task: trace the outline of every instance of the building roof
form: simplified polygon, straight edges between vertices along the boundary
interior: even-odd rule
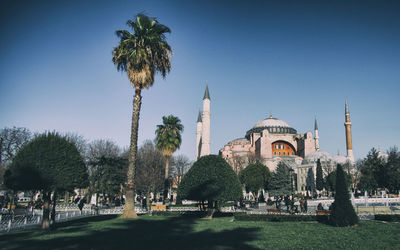
[[[208,88],[208,85],[206,85],[206,88],[203,100],[205,99],[209,99],[210,101],[210,96]]]
[[[339,154],[335,156],[334,156],[333,160],[338,164],[344,164],[348,161],[347,157]]]
[[[315,116],[315,121],[314,130],[318,130],[317,119]]]
[[[273,118],[271,115],[270,117],[260,121],[256,123],[253,127],[253,128],[264,127],[277,127],[290,128],[289,124],[284,121],[277,118]]]
[[[289,124],[284,121],[277,118],[272,117],[272,114],[271,116],[267,118],[256,123],[251,129],[246,132],[245,138],[248,139],[250,138],[250,134],[255,133],[261,133],[264,129],[268,130],[269,133],[276,134],[297,134],[297,132],[295,129],[291,128]]]
[[[250,142],[245,138],[238,138],[233,140],[229,142],[227,143],[229,144],[249,144]]]
[[[306,155],[304,159],[303,160],[302,164],[309,164],[316,163],[319,158],[321,162],[321,163],[326,162],[332,162],[333,160],[332,156],[328,153],[323,151],[315,151]]]
[[[197,122],[202,122],[201,112],[199,111]]]

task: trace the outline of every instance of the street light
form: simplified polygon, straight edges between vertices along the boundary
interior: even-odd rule
[[[294,169],[292,168],[289,169],[290,174],[291,184],[291,189],[292,197],[291,208],[293,211],[294,203],[294,195],[293,180],[293,175]]]

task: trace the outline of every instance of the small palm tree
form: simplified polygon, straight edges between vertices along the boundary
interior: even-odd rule
[[[170,58],[172,54],[171,48],[166,41],[165,33],[170,33],[170,29],[166,26],[159,24],[156,18],[152,18],[142,14],[138,14],[135,20],[128,20],[127,25],[134,30],[133,34],[126,30],[117,30],[116,34],[120,40],[119,45],[113,49],[113,62],[117,67],[118,71],[126,72],[131,83],[135,90],[135,94],[133,102],[133,107],[131,127],[131,134],[129,154],[129,164],[127,174],[126,196],[125,209],[122,218],[133,218],[137,217],[134,207],[135,198],[135,166],[137,151],[138,125],[141,103],[141,90],[152,86],[155,74],[158,71],[164,79],[171,68]]]
[[[180,119],[172,115],[167,116],[169,117],[163,116],[162,118],[163,120],[163,124],[157,125],[156,134],[156,144],[157,148],[161,150],[163,155],[165,159],[164,194],[164,201],[168,193],[169,185],[169,165],[170,159],[173,154],[180,146],[182,141],[181,137],[181,133],[183,132],[184,127],[181,123]]]

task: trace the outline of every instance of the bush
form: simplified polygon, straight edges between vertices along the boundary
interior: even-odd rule
[[[306,221],[317,221],[317,217],[319,217],[320,216],[312,215],[286,215],[266,214],[253,214],[239,213],[235,213],[234,216],[235,220],[242,221],[260,221],[281,222],[285,222]]]
[[[268,168],[264,165],[260,163],[254,163],[256,164],[251,164],[239,172],[239,179],[242,184],[244,184],[247,192],[251,192],[255,195],[257,195],[258,191],[261,189],[268,189],[268,185],[272,175]]]
[[[336,190],[334,203],[332,205],[332,210],[331,214],[329,218],[331,225],[341,227],[354,225],[358,223],[358,217],[354,210],[354,209],[350,201],[348,188],[347,187],[344,173],[341,165],[338,165],[337,167]]]
[[[382,214],[379,214],[375,215],[375,220],[383,221],[394,222],[400,222],[400,215],[398,214],[392,215]]]
[[[219,156],[215,155],[202,156],[198,161],[196,161],[186,175],[183,178],[178,188],[178,199],[184,199],[200,201],[208,201],[209,207],[216,200],[220,205],[225,201],[241,200],[242,196],[242,188],[238,178],[235,173],[226,161]]]
[[[201,218],[207,216],[207,212],[203,211],[153,211],[152,214],[154,216],[163,216],[178,217],[182,217]],[[213,216],[214,217],[233,217],[234,215],[233,213],[227,212],[215,212]]]

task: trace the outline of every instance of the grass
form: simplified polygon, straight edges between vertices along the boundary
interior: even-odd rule
[[[357,227],[341,228],[336,228],[314,222],[264,222],[232,221],[232,218],[218,218],[211,220],[188,218],[156,216],[144,216],[134,220],[124,220],[114,216],[93,216],[58,224],[57,230],[47,233],[41,232],[38,227],[28,229],[0,235],[0,249],[304,249],[400,249],[400,243],[398,239],[400,232],[400,223],[387,223],[376,221],[361,221]]]

